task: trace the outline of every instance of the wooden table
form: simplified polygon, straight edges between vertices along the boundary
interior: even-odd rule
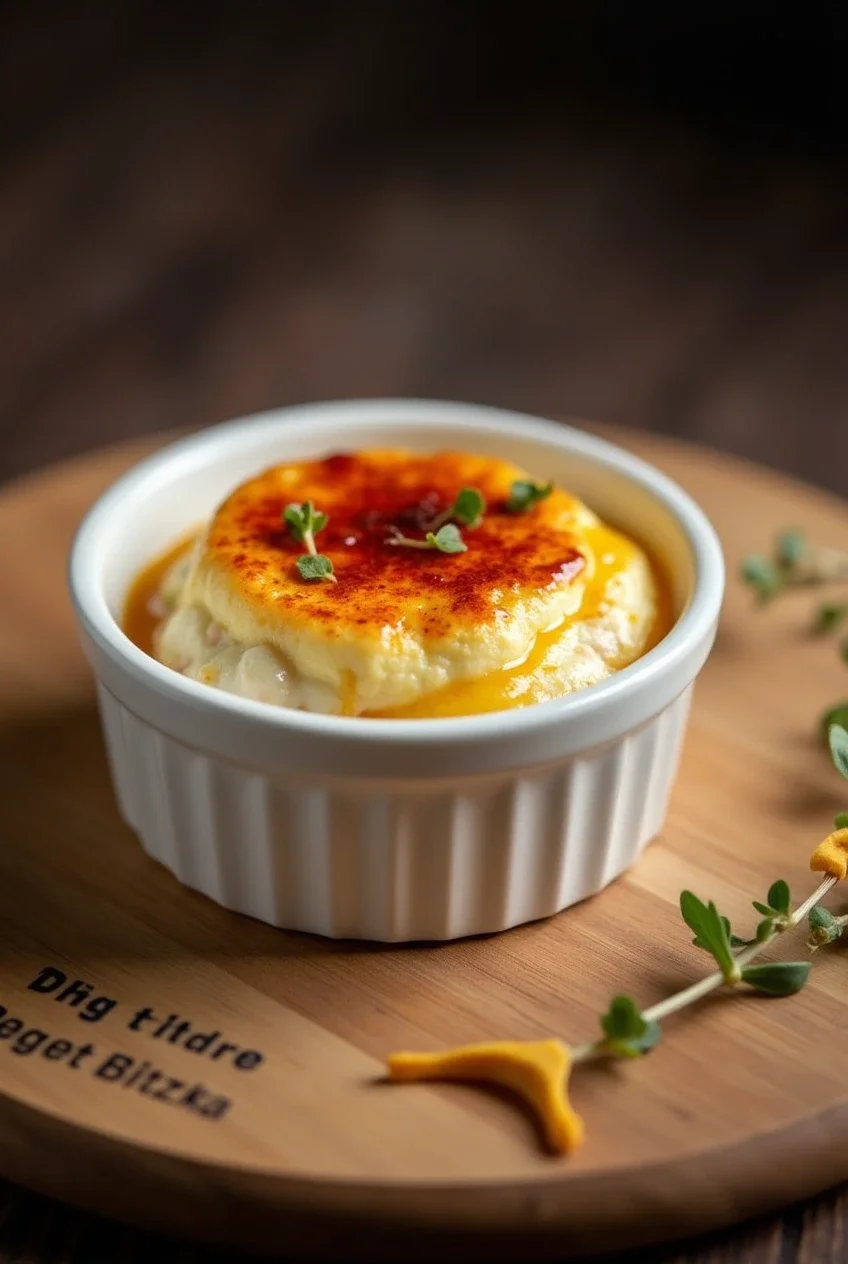
[[[847,460],[848,194],[842,155],[736,126],[734,138],[627,96],[628,80],[611,96],[602,63],[585,61],[599,32],[585,16],[562,37],[547,14],[522,29],[431,4],[426,22],[334,3],[204,7],[202,23],[187,9],[129,4],[57,6],[48,22],[36,6],[2,14],[0,64],[0,474],[7,478],[76,451],[174,426],[194,426],[278,404],[332,396],[406,394],[472,399],[550,414],[580,415],[695,438],[843,491]],[[0,1190],[0,1260],[232,1259],[99,1222],[6,1186]],[[774,1220],[650,1257],[670,1261],[824,1264],[842,1259],[848,1200],[840,1192]]]

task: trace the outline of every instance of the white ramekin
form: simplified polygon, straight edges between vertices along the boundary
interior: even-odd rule
[[[286,409],[215,427],[173,444],[131,469],[98,500],[78,530],[70,558],[70,587],[88,659],[94,672],[119,809],[148,852],[189,886],[232,909],[275,925],[330,936],[392,941],[439,940],[498,931],[555,913],[595,893],[627,869],[661,828],[678,761],[693,683],[713,644],[723,594],[724,570],[720,545],[706,516],[680,488],[649,464],[580,430],[501,410],[442,402],[381,400],[332,403]],[[401,721],[329,717],[252,703],[184,678],[143,654],[122,632],[119,620],[127,588],[141,567],[213,510],[227,491],[266,465],[341,450],[392,444],[422,450],[450,447],[502,456],[577,493],[604,518],[633,533],[662,559],[672,579],[677,622],[662,644],[608,681],[554,702],[480,717]]]

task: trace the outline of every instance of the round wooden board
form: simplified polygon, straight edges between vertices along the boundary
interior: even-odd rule
[[[767,544],[774,529],[795,522],[823,542],[846,541],[846,504],[775,475],[703,451],[632,434],[612,436],[658,463],[696,496],[717,524],[728,556],[729,588],[720,636],[699,684],[682,767],[666,829],[635,870],[597,898],[558,917],[492,938],[439,946],[375,947],[286,934],[226,912],[187,890],[144,855],[114,807],[88,672],[80,654],[65,588],[65,552],[80,515],[102,488],[150,445],[137,445],[78,461],[11,487],[0,496],[0,726],[2,799],[0,909],[0,1171],[8,1178],[96,1211],[187,1234],[304,1255],[432,1255],[437,1248],[463,1255],[559,1256],[684,1235],[792,1201],[848,1177],[848,975],[839,953],[820,954],[808,989],[782,1002],[723,997],[668,1023],[664,1043],[640,1063],[579,1071],[572,1095],[589,1128],[584,1150],[567,1160],[543,1153],[532,1120],[506,1098],[468,1086],[392,1086],[380,1082],[387,1052],[499,1037],[587,1039],[609,995],[626,989],[647,1005],[705,969],[676,910],[680,889],[689,886],[744,925],[772,879],[783,875],[800,894],[812,889],[807,856],[848,796],[813,737],[815,716],[848,690],[832,643],[808,635],[810,593],[792,594],[764,614],[734,580],[740,553]],[[144,1007],[221,1036],[203,1053],[129,1027]],[[162,1073],[156,1092],[179,1081],[205,1088],[187,1103],[140,1093],[129,1080],[143,1061]],[[48,967],[65,975],[68,984],[40,993],[29,986]],[[134,1061],[119,1081],[99,1072],[115,1054]],[[231,1101],[220,1119],[200,1113],[210,1094]],[[237,1047],[212,1058],[221,1040]]]

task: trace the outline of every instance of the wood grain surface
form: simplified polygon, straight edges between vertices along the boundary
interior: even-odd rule
[[[421,1248],[491,1258],[559,1256],[683,1235],[777,1207],[848,1177],[848,1091],[838,1050],[848,1033],[843,960],[823,953],[806,991],[786,1002],[718,1001],[676,1024],[657,1053],[637,1066],[577,1073],[573,1098],[590,1126],[586,1149],[565,1162],[544,1156],[530,1120],[498,1097],[463,1087],[382,1087],[382,1059],[395,1047],[431,1048],[489,1038],[587,1037],[610,994],[626,988],[648,1005],[704,969],[675,908],[680,888],[690,885],[744,926],[751,902],[780,874],[800,893],[811,887],[806,857],[844,801],[839,782],[812,734],[814,718],[833,697],[838,668],[832,644],[805,633],[804,593],[762,615],[739,584],[731,584],[716,648],[697,688],[693,720],[667,828],[636,868],[604,894],[559,917],[492,938],[431,947],[382,948],[289,935],[230,914],[183,888],[144,855],[115,810],[89,681],[63,588],[64,563],[73,526],[98,490],[139,453],[134,447],[26,480],[0,498],[0,536],[22,543],[1,558],[0,591],[15,595],[14,616],[0,630],[0,786],[7,806],[0,830],[0,1002],[18,1029],[2,1028],[2,1174],[62,1199],[160,1228],[267,1249],[281,1234],[305,1256],[343,1254],[420,1257]],[[848,512],[836,498],[696,449],[625,434],[623,443],[655,461],[695,495],[716,523],[733,574],[742,551],[790,518],[820,540],[846,532]],[[149,1059],[152,1067],[233,1103],[221,1120],[132,1091],[130,1074]],[[133,1015],[144,1007],[190,1020],[193,1032],[220,1032],[207,1056],[132,1027]],[[81,1002],[37,981],[45,968],[85,982]],[[15,1044],[32,1028],[48,1034],[32,1052]],[[46,1040],[66,1042],[53,1060]]]
[[[848,314],[848,186],[845,156],[844,24],[835,7],[814,3],[780,21],[745,6],[695,3],[668,19],[656,6],[486,5],[384,6],[253,0],[195,5],[76,2],[36,6],[13,0],[0,6],[0,473],[6,479],[61,456],[171,426],[196,425],[263,407],[336,395],[412,394],[463,398],[552,413],[572,412],[700,440],[845,491],[848,370],[842,334]],[[235,1260],[112,1225],[6,1186],[0,1204],[0,1260]],[[778,1217],[649,1258],[714,1264],[826,1264],[847,1259],[848,1195],[839,1192]]]

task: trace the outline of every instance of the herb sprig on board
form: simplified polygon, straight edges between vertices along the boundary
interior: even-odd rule
[[[824,876],[811,894],[794,906],[788,883],[780,878],[771,884],[764,900],[751,901],[759,919],[748,938],[734,935],[729,918],[722,914],[713,901],[706,902],[688,890],[680,895],[680,914],[694,937],[692,943],[712,957],[717,968],[664,1000],[642,1010],[633,996],[623,993],[613,997],[599,1019],[600,1032],[593,1040],[570,1047],[557,1038],[529,1041],[493,1041],[450,1049],[443,1053],[395,1053],[388,1058],[389,1077],[399,1081],[448,1080],[492,1082],[521,1095],[538,1116],[549,1148],[562,1154],[578,1147],[584,1138],[584,1123],[571,1104],[568,1094],[570,1076],[580,1065],[601,1059],[626,1060],[646,1056],[661,1042],[665,1021],[715,991],[745,991],[773,998],[791,997],[806,986],[812,967],[811,959],[754,962],[778,937],[794,933],[806,923],[806,946],[811,952],[840,939],[848,926],[848,916],[823,908],[821,902],[838,881],[848,879],[848,812],[838,813],[833,828],[810,857],[810,869]],[[848,781],[848,728],[833,724],[827,741],[835,770]]]
[[[760,604],[767,605],[781,593],[793,588],[848,584],[848,553],[831,548],[812,545],[803,531],[796,528],[787,528],[778,533],[774,541],[771,554],[753,553],[744,558],[741,567],[741,576]],[[848,664],[848,599],[829,600],[819,603],[814,610],[811,626],[812,633],[823,636],[839,633],[838,652],[843,662]],[[828,708],[820,718],[819,725],[822,738],[826,741],[831,728],[836,724],[848,729],[848,698]]]

